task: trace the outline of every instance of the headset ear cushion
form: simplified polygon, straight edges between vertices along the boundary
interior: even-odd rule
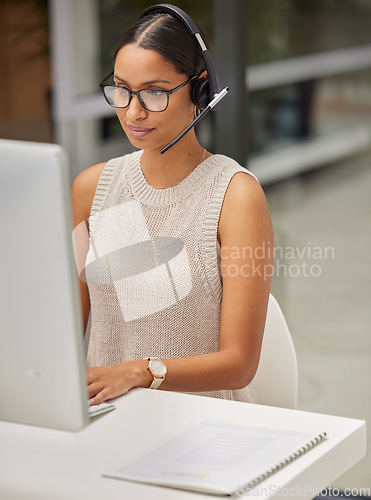
[[[191,96],[192,100],[196,107],[202,110],[208,105],[210,101],[209,94],[209,88],[210,90],[209,81],[207,78],[202,78],[197,80],[193,87]]]

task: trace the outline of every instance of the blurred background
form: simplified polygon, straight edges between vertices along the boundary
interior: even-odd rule
[[[215,113],[210,113],[197,130],[200,140],[209,150],[230,155],[256,174],[264,187],[274,223],[276,260],[272,289],[284,312],[297,350],[299,369],[299,409],[364,419],[371,425],[371,195],[371,0],[172,0],[174,4],[185,10],[208,31],[221,86],[231,86],[230,94]],[[71,162],[71,179],[88,166],[132,151],[112,111],[99,92],[99,82],[112,70],[112,49],[121,32],[133,22],[144,8],[157,2],[145,0],[0,0],[0,138],[60,143],[68,150]],[[339,488],[371,488],[371,439],[366,458],[332,485]]]

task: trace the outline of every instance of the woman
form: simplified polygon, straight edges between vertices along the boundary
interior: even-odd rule
[[[88,389],[91,404],[97,404],[124,394],[134,387],[149,387],[252,402],[253,396],[247,386],[253,378],[258,364],[270,287],[270,256],[256,252],[272,245],[273,237],[270,216],[263,191],[254,177],[232,160],[222,155],[213,155],[200,145],[193,129],[163,155],[159,152],[191,123],[203,104],[192,102],[192,90],[197,82],[208,77],[207,68],[199,46],[183,21],[167,12],[151,12],[143,17],[122,36],[115,51],[113,83],[106,81],[102,84],[107,101],[116,107],[117,116],[125,133],[137,152],[88,168],[75,179],[72,189],[75,235],[80,234],[87,223],[89,233],[88,252],[77,236],[77,259],[84,262],[79,275],[84,323],[86,327],[90,310],[92,320],[87,362]]]

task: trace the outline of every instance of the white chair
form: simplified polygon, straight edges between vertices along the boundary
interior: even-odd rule
[[[296,354],[294,345],[286,322],[282,312],[274,296],[270,294],[260,360],[256,374],[250,385],[256,392],[259,404],[295,409],[297,405],[298,379],[298,371]]]

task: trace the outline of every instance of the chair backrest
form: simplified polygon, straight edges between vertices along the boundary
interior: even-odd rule
[[[298,371],[296,354],[294,345],[286,322],[282,312],[274,296],[271,293],[269,300],[264,334],[260,359],[256,374],[250,385],[256,392],[258,403],[268,405],[295,409],[297,405],[298,379]]]

